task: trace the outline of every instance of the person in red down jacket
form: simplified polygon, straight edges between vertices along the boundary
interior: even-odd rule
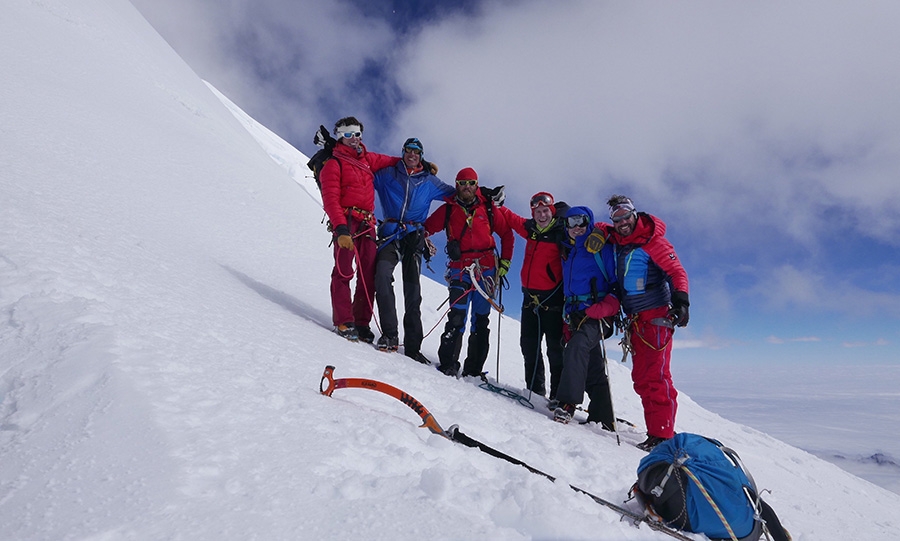
[[[340,119],[335,123],[334,134],[338,141],[333,150],[333,158],[326,162],[320,173],[321,189],[324,209],[329,219],[334,237],[334,264],[330,287],[333,323],[338,334],[351,341],[373,342],[375,337],[369,326],[373,313],[374,293],[374,266],[377,253],[374,208],[375,197],[374,184],[374,171],[395,165],[401,158],[368,152],[362,141],[364,125],[353,116]],[[356,260],[356,288],[351,300],[350,282],[354,275],[354,260]]]

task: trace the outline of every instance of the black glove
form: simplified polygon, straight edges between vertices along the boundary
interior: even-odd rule
[[[588,317],[584,310],[576,310],[568,314],[568,321],[567,321],[570,331],[574,334],[580,327],[583,321]]]
[[[601,228],[595,228],[585,240],[584,245],[587,251],[592,254],[600,252],[603,248],[607,241],[605,233]]]
[[[554,216],[562,218],[563,220],[570,208],[568,204],[562,201],[558,201],[553,204],[555,209]]]
[[[680,327],[685,327],[689,321],[689,301],[688,294],[684,292],[675,290],[672,294],[672,306],[666,316],[672,321],[673,325]]]
[[[494,188],[481,187],[480,190],[482,195],[487,198],[494,202],[495,206],[503,206],[505,199],[505,186],[501,185]]]
[[[323,125],[320,125],[320,129],[316,131],[314,138],[314,144],[317,146],[321,146],[327,149],[333,149],[333,148],[337,142]]]

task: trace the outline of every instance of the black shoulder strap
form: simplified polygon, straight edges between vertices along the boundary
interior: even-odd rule
[[[445,205],[445,213],[444,228],[447,241],[451,241],[450,230],[449,225],[452,208],[452,204],[448,202]]]

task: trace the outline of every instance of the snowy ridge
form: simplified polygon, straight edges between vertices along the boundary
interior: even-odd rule
[[[623,500],[643,453],[592,427],[554,424],[539,403],[535,411],[404,358],[345,341],[332,334],[328,290],[331,253],[318,204],[299,181],[305,157],[264,131],[249,133],[126,1],[11,0],[0,19],[0,56],[6,69],[0,91],[4,119],[0,155],[0,530],[7,539],[612,539],[663,539],[660,534],[630,526],[583,495],[416,427],[419,419],[404,405],[377,393],[345,388],[326,398],[317,389],[325,364],[336,365],[335,377],[367,377],[391,383],[420,400],[445,427],[458,423],[464,432],[541,470],[612,501]],[[893,538],[900,497],[757,431],[722,419],[681,395],[678,429],[712,435],[737,450],[796,540]],[[517,322],[504,318],[499,324],[501,339],[499,371],[495,363],[498,323],[494,318],[488,369],[508,386],[522,381]],[[631,390],[628,367],[615,361],[610,367],[618,416],[641,423],[640,403]],[[426,330],[439,321],[445,289],[434,281],[424,285],[423,317]],[[436,352],[438,331],[428,337],[422,351]]]

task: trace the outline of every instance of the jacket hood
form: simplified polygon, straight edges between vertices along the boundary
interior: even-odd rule
[[[567,218],[571,216],[586,215],[589,217],[589,223],[584,234],[574,239],[574,244],[577,246],[582,246],[588,235],[593,231],[594,225],[594,215],[591,209],[585,206],[576,206],[569,209],[565,216]],[[567,237],[571,242],[571,237],[568,236],[568,231],[565,232]]]
[[[587,229],[587,233],[591,232],[594,226],[595,219],[594,218],[594,214],[591,209],[585,206],[574,206],[576,207],[571,207],[565,215],[566,219],[571,216],[582,215],[587,215],[589,218],[589,223]]]

